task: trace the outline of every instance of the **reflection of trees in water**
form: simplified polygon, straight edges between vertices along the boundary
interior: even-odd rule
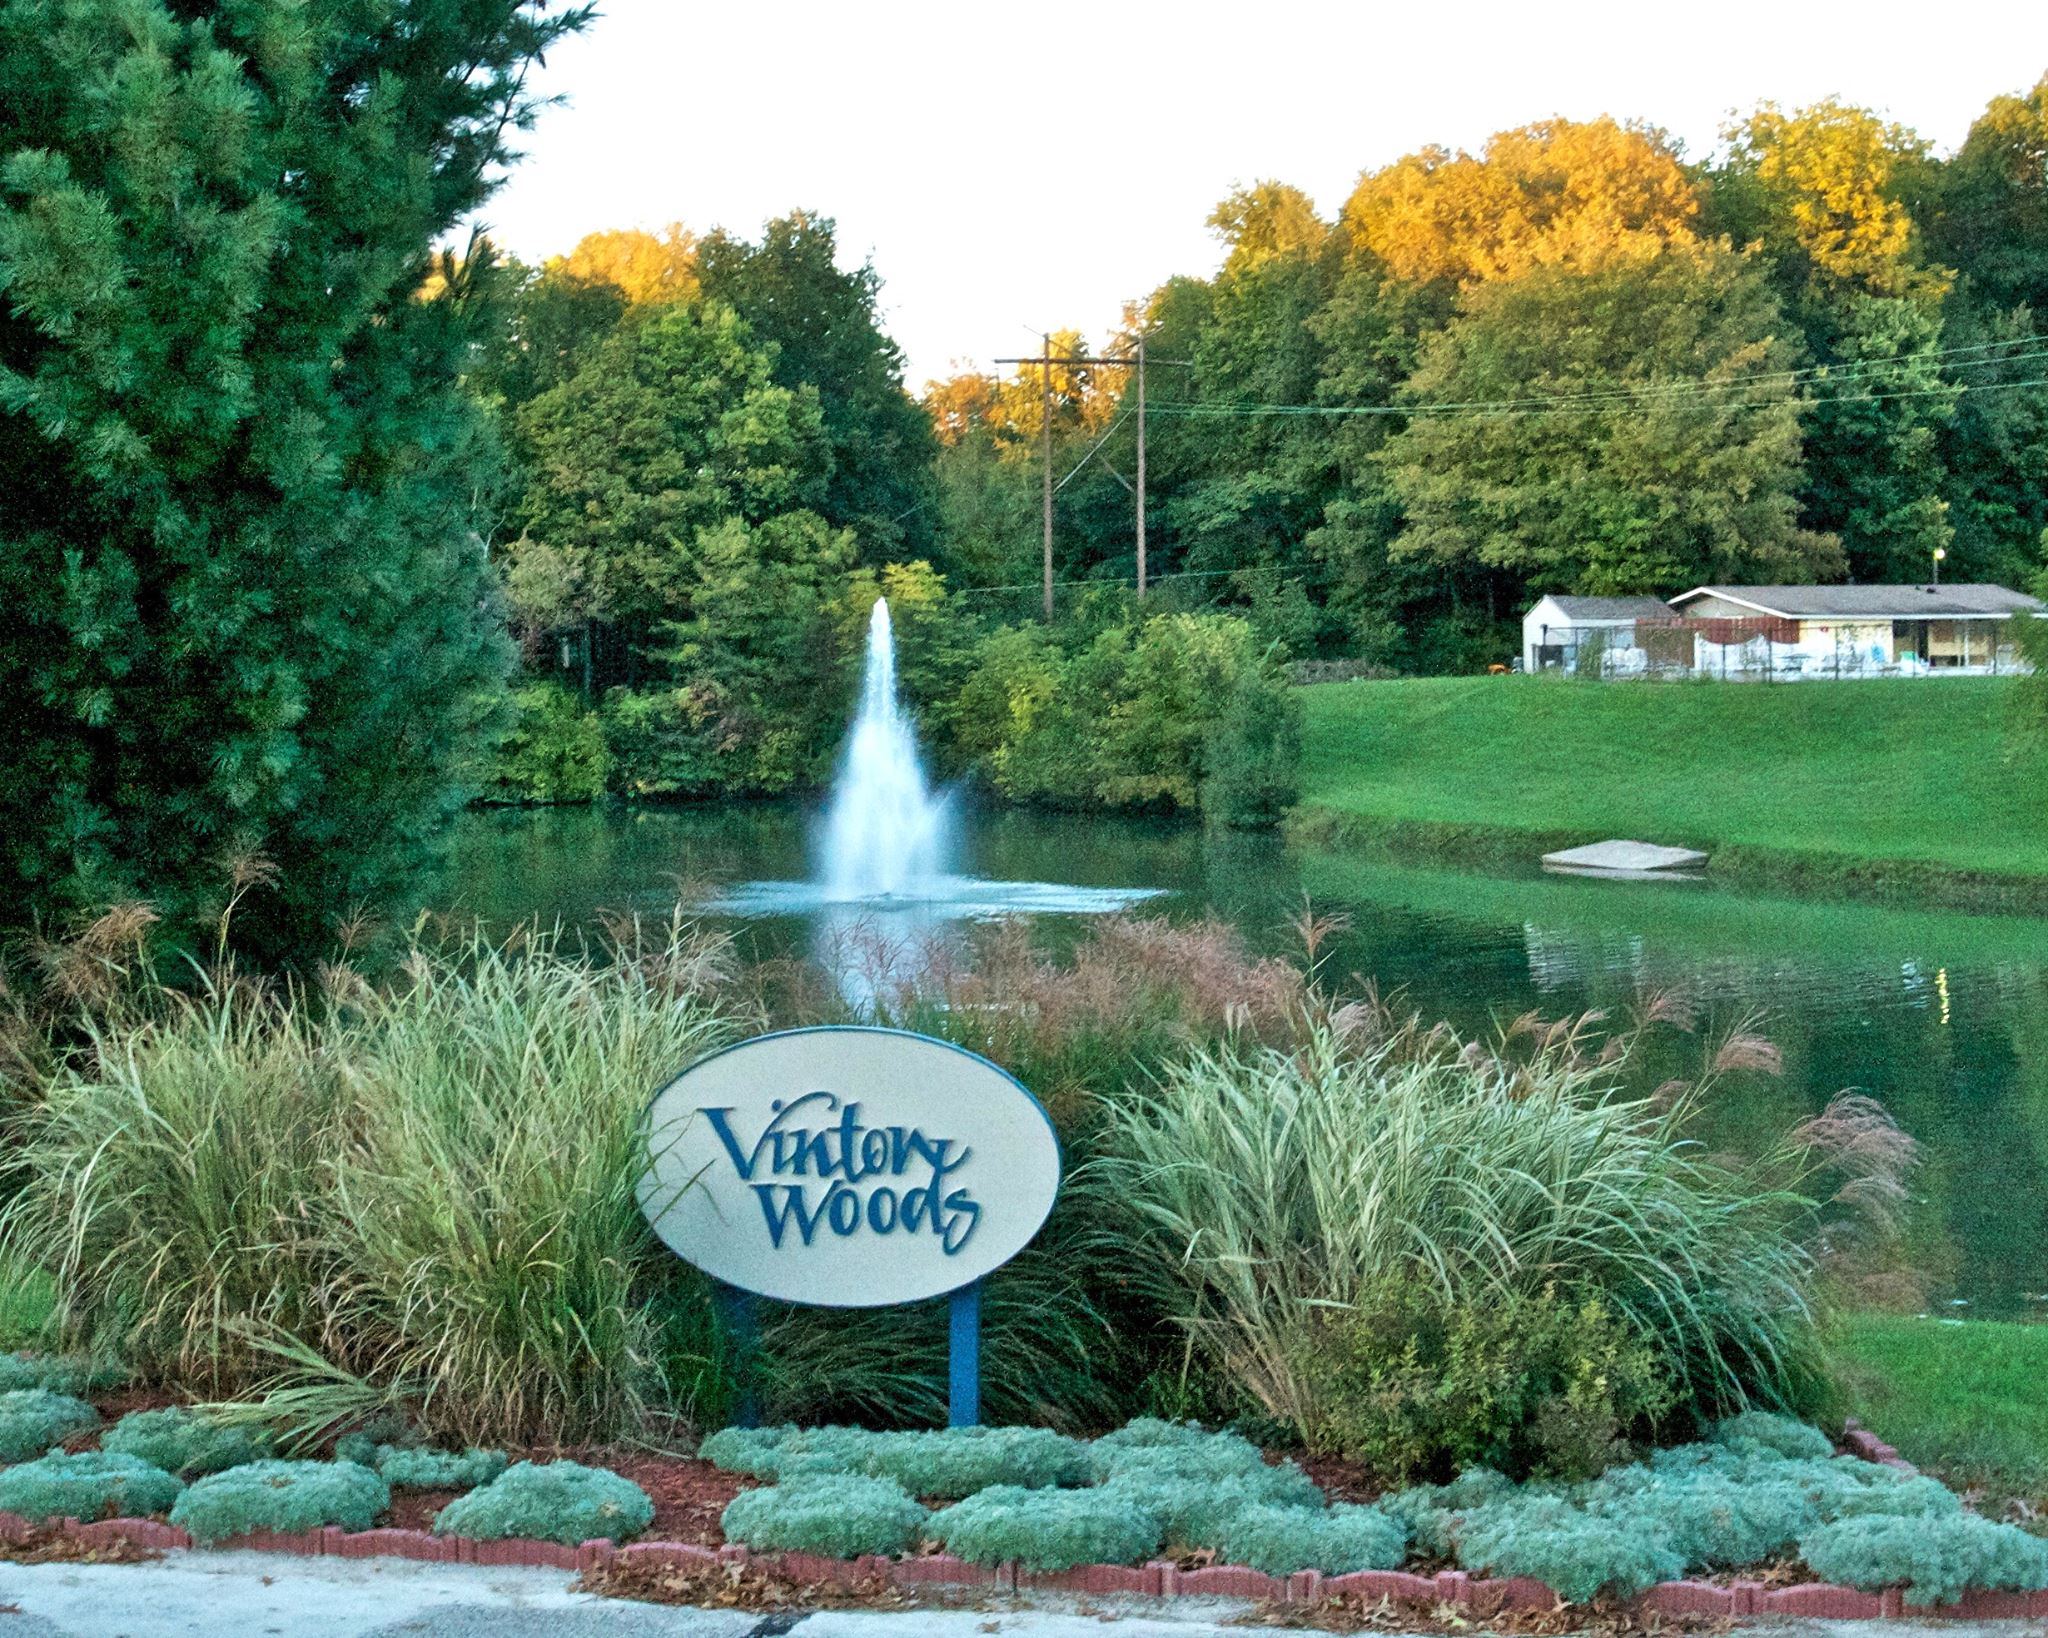
[[[1784,1076],[1742,1075],[1725,1085],[1699,1134],[1710,1146],[1742,1147],[1820,1107],[1837,1091],[1855,1087],[1878,1099],[1923,1147],[1907,1241],[1909,1255],[1933,1293],[1968,1292],[1979,1309],[2018,1313],[2048,1286],[2048,975],[2016,964],[1954,969],[1908,960],[1829,968],[1807,961],[1729,956],[1705,959],[1673,955],[1638,933],[1605,929],[1556,930],[1531,924],[1524,928],[1530,982],[1551,1006],[1619,1007],[1641,990],[1678,986],[1698,1000],[1709,1025],[1754,1009],[1785,1056]]]

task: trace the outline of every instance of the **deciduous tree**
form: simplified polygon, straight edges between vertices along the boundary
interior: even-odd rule
[[[1781,312],[1759,268],[1724,246],[1691,246],[1586,272],[1554,267],[1468,289],[1450,326],[1428,338],[1405,394],[1418,412],[1381,455],[1407,515],[1395,554],[1450,565],[1477,562],[1525,579],[1529,592],[1659,593],[1705,580],[1826,580],[1842,572],[1837,544],[1798,528],[1799,401],[1782,370],[1788,358]]]

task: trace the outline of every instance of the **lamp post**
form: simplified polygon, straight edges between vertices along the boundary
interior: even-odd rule
[[[1946,557],[1946,551],[1944,547],[1935,547],[1931,553],[1933,576],[1933,586],[1938,590],[1941,565]]]

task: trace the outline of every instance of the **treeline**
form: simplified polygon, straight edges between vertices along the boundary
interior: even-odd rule
[[[1512,652],[1508,624],[1540,593],[1670,592],[1704,581],[1924,580],[1939,547],[1948,577],[2026,585],[2040,573],[2048,504],[2048,79],[2027,95],[1996,98],[1950,157],[1872,112],[1831,102],[1792,113],[1765,107],[1732,128],[1715,156],[1692,163],[1657,129],[1611,121],[1555,121],[1497,135],[1476,155],[1429,148],[1365,174],[1333,223],[1299,190],[1270,181],[1231,195],[1210,218],[1227,251],[1215,277],[1172,279],[1131,316],[1110,347],[1186,365],[1148,371],[1151,572],[1190,577],[1167,592],[1238,607],[1299,656],[1355,655],[1415,671],[1462,670]],[[1031,582],[1036,566],[1041,381],[1032,368],[1006,380],[972,374],[932,385],[925,398],[940,436],[935,564],[961,585]],[[1059,578],[1132,577],[1130,370],[1054,369]],[[1053,350],[1086,353],[1070,333]]]
[[[1205,813],[1233,824],[1269,824],[1292,797],[1297,729],[1278,649],[1231,613],[1145,608],[1107,584],[1053,628],[1006,623],[1002,608],[953,595],[943,536],[951,514],[934,487],[939,443],[928,415],[903,389],[901,354],[877,321],[875,271],[839,268],[833,222],[801,212],[769,222],[759,239],[629,231],[598,234],[539,269],[496,260],[488,246],[447,269],[438,294],[464,291],[494,312],[468,383],[501,430],[510,481],[498,529],[501,578],[525,670],[488,790],[510,800],[791,794],[822,784],[844,731],[870,607],[886,592],[902,635],[904,684],[920,702],[943,773],[978,776],[1008,798]]]
[[[851,683],[861,619],[883,576],[903,574],[943,613],[954,663],[912,678],[944,762],[1036,800],[1119,788],[1174,807],[1200,778],[1038,778],[1028,748],[987,742],[1004,724],[1044,720],[1045,675],[996,691],[1026,648],[1079,652],[1108,615],[1243,620],[1249,632],[1214,639],[1275,676],[1280,660],[1348,658],[1413,672],[1469,670],[1513,652],[1512,623],[1540,593],[1672,592],[1706,580],[1920,580],[1940,549],[1948,577],[2029,585],[2042,573],[2048,492],[2048,79],[2027,95],[1997,98],[1951,156],[1871,112],[1838,104],[1754,112],[1698,163],[1651,126],[1561,120],[1496,135],[1477,155],[1427,149],[1365,174],[1334,222],[1297,189],[1269,181],[1233,194],[1211,216],[1226,253],[1213,278],[1174,278],[1127,314],[1107,352],[1147,351],[1149,598],[1134,604],[1134,371],[1063,363],[1050,371],[1058,618],[1042,631],[1039,585],[1046,384],[1035,367],[931,383],[916,407],[877,313],[874,269],[841,270],[831,222],[803,213],[769,223],[761,235],[599,234],[544,268],[496,270],[503,319],[472,383],[502,424],[517,482],[498,534],[513,617],[533,679],[503,794],[781,792],[824,778]],[[1055,356],[1097,350],[1071,330],[1052,338]],[[1106,767],[1116,730],[1092,735]]]

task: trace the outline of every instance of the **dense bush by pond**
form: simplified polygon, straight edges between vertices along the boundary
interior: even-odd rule
[[[939,712],[958,754],[983,771],[1006,797],[1055,805],[1177,810],[1233,826],[1270,826],[1298,794],[1301,711],[1278,657],[1266,650],[1248,622],[1234,616],[1177,614],[1112,625],[1078,645],[1042,627],[1004,628],[981,643],[960,693]]]
[[[1301,750],[1301,709],[1283,660],[1243,617],[1213,613],[1141,614],[1115,598],[1065,624],[982,628],[953,609],[921,564],[884,572],[898,620],[902,682],[921,712],[927,752],[944,776],[974,776],[1009,800],[1055,806],[1185,813],[1234,827],[1272,826],[1296,798]],[[655,797],[778,796],[827,783],[841,737],[833,728],[851,701],[861,650],[859,634],[876,588],[870,580],[846,602],[787,629],[740,669],[760,676],[736,693],[729,653],[715,666],[712,644],[693,645],[699,669],[660,685],[611,688],[587,706],[559,682],[540,682],[518,690],[485,794],[507,801],[582,802],[605,792]]]
[[[608,787],[611,754],[599,715],[586,709],[574,693],[556,682],[542,681],[513,690],[509,700],[509,721],[499,744],[486,797],[499,801],[545,803],[585,802],[602,797]]]

